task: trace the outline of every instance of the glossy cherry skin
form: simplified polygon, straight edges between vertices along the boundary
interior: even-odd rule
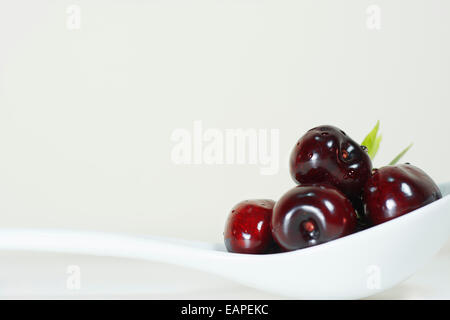
[[[290,161],[290,172],[293,179],[299,184],[322,183],[330,184],[336,187],[345,194],[353,201],[357,201],[362,193],[363,188],[371,173],[372,165],[371,160],[366,150],[348,136],[343,131],[336,127],[327,125],[323,125],[310,130],[299,139],[291,154]]]
[[[273,209],[275,202],[272,200],[262,199],[260,200],[247,200],[239,203],[233,207],[231,212],[228,217],[225,228],[224,237],[225,246],[229,252],[254,254],[271,253],[275,251],[276,247],[271,231],[271,221]]]
[[[440,190],[434,181],[422,170],[410,164],[402,164],[393,166],[386,166],[378,169],[374,169],[372,174],[366,185],[364,192],[365,210],[369,221],[376,225],[390,220],[405,214],[428,204],[443,197]]]
[[[342,237],[355,231],[357,219],[356,214],[351,203],[345,195],[336,188],[332,186],[316,185],[308,185],[304,186],[298,186],[292,189],[285,194],[277,201],[272,218],[272,232],[275,240],[283,250],[289,251],[312,246]]]

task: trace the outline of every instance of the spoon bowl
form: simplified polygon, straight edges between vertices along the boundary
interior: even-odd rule
[[[309,248],[283,253],[260,255],[228,253],[223,245],[157,237],[117,235],[108,233],[44,229],[0,229],[0,250],[13,251],[30,251],[66,253],[138,259],[172,264],[191,268],[218,275],[248,286],[285,297],[301,299],[349,299],[364,298],[388,289],[405,280],[427,263],[447,241],[450,235],[450,183],[440,185],[443,198],[407,214],[387,222],[345,237]]]

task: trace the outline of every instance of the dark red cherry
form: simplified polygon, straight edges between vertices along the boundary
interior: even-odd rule
[[[345,194],[353,201],[358,199],[362,192],[364,186],[371,173],[372,165],[371,160],[366,150],[348,136],[342,130],[333,126],[325,125],[311,129],[299,139],[291,154],[290,163],[290,170],[292,178],[299,184],[322,183],[330,184],[336,187]]]
[[[238,253],[248,253],[253,254],[270,253],[276,250],[271,231],[271,223],[272,213],[275,202],[272,200],[261,199],[263,200],[248,200],[241,202],[234,206],[230,214],[226,223],[224,235],[225,245],[228,251]]]
[[[364,192],[364,198],[367,217],[374,224],[379,224],[395,218],[428,204],[442,197],[440,190],[433,180],[422,170],[410,164],[402,164],[393,166],[386,166],[378,169],[374,169],[372,174],[366,185]]]
[[[342,237],[355,231],[356,225],[356,215],[351,203],[345,195],[336,188],[332,186],[314,185],[296,186],[282,196],[275,206],[272,218],[272,231],[275,241],[279,244],[281,248],[287,251],[293,250],[316,245],[322,243]]]

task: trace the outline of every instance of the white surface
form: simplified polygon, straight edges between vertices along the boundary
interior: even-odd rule
[[[363,298],[382,292],[393,287],[411,276],[427,263],[442,247],[450,235],[450,184],[440,186],[444,197],[428,205],[393,220],[360,232],[317,246],[280,254],[260,255],[231,254],[225,251],[222,245],[218,246],[178,240],[71,231],[11,229],[0,230],[0,250],[12,251],[54,252],[146,260],[167,263],[211,273],[272,294],[286,297],[302,299],[350,299]],[[171,281],[173,286],[180,287],[184,284]]]
[[[48,298],[65,299],[247,299],[284,299],[285,297],[271,295],[261,291],[238,285],[233,282],[201,272],[194,271],[169,265],[124,259],[108,258],[74,255],[34,254],[19,253],[9,254],[1,253],[0,258],[1,262],[0,269],[0,299]],[[368,298],[371,299],[450,299],[450,241],[444,248],[425,266],[409,279],[397,286],[380,294]],[[69,290],[66,286],[67,274],[66,270],[69,265],[78,265],[81,269],[81,290]]]
[[[419,166],[438,182],[450,181],[450,168],[442,159],[450,159],[448,120],[450,116],[450,21],[447,16],[450,9],[450,1],[436,0],[360,1],[269,0],[265,1],[242,0],[90,1],[17,0],[0,2],[0,228],[60,228],[136,234],[149,234],[220,243],[227,213],[235,203],[248,198],[271,198],[275,200],[293,185],[287,170],[287,156],[300,135],[313,126],[327,123],[339,126],[360,142],[378,118],[384,140],[374,165],[387,164],[406,144],[415,143],[404,160]],[[194,120],[201,120],[205,129],[280,129],[280,142],[278,156],[280,167],[276,175],[260,175],[260,165],[176,165],[169,159],[174,144],[170,138],[175,129],[192,130]],[[28,272],[49,268],[58,275],[60,258],[47,255],[31,258],[23,256],[1,261],[0,268],[11,268],[1,274],[0,293],[10,292],[13,287],[9,277],[32,293],[54,278],[34,274],[44,283],[35,290],[28,286],[34,278]],[[110,269],[107,261],[124,267],[122,277],[130,277],[125,266],[133,263],[74,256],[88,275],[91,268]],[[382,10],[380,30],[367,29],[368,7],[375,4]],[[68,6],[78,4],[81,14],[81,27],[75,31],[67,28]],[[118,292],[112,275],[100,285],[104,292]],[[94,279],[89,279],[80,293],[97,292]],[[202,279],[203,274],[189,273],[189,278]],[[243,296],[257,292],[239,289]]]
[[[289,153],[301,135],[318,124],[335,124],[356,140],[361,141],[377,120],[381,120],[383,141],[374,165],[384,165],[412,141],[414,146],[403,159],[421,168],[439,182],[450,181],[450,167],[441,159],[450,159],[448,120],[450,116],[450,19],[450,0],[349,0],[344,2],[333,0],[147,0],[101,0],[91,1],[17,0],[0,2],[0,227],[61,228],[158,235],[220,243],[227,214],[237,202],[251,198],[278,198],[293,186],[287,167]],[[170,157],[174,144],[170,137],[177,128],[192,132],[195,119],[202,121],[204,129],[280,129],[279,172],[273,175],[260,175],[260,164],[200,165],[175,165]],[[80,30],[67,30],[67,7],[77,3],[82,11]],[[367,29],[367,8],[374,3],[381,8],[381,30]]]

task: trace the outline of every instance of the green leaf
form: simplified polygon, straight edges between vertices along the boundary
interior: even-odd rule
[[[366,147],[369,155],[372,160],[375,156],[379,148],[381,140],[382,140],[382,136],[378,134],[380,123],[378,120],[375,126],[371,131],[365,138],[362,143],[362,145]]]
[[[395,165],[406,153],[413,145],[412,142],[411,144],[398,154],[389,164],[390,165]]]
[[[376,137],[373,147],[371,155],[372,160],[373,159],[377,153],[381,142],[382,140],[382,136],[380,133],[380,135]]]

